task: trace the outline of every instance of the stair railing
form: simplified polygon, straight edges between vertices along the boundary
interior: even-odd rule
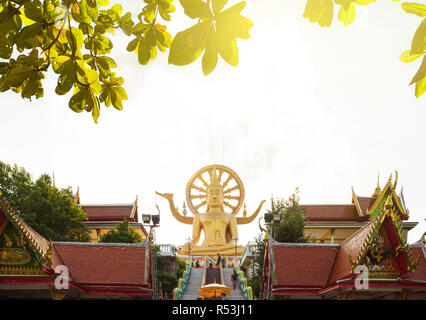
[[[204,266],[203,275],[201,285],[201,287],[205,285],[206,284],[207,270],[208,266],[207,265],[207,257],[205,257],[204,260],[205,261]]]
[[[224,285],[225,285],[223,271],[223,265],[222,263],[218,264],[220,265],[220,274],[221,284]]]
[[[235,269],[237,273],[238,277],[238,281],[240,288],[242,294],[246,300],[253,300],[253,291],[251,286],[248,286],[247,278],[245,277],[244,273],[240,268],[239,266],[236,266]]]
[[[178,280],[177,289],[176,287],[173,291],[173,300],[180,300],[182,297],[186,289],[192,268],[191,261],[187,264],[186,269],[183,273],[181,278]]]

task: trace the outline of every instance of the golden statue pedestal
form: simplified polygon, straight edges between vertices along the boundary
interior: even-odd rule
[[[206,247],[196,246],[189,249],[188,244],[186,244],[177,251],[178,255],[204,256],[217,256],[218,253],[223,256],[241,256],[244,250],[244,246],[233,246],[229,245],[219,246]]]

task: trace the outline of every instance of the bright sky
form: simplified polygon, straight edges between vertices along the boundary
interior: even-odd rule
[[[125,51],[129,38],[119,35],[112,37],[115,45],[112,54],[118,65],[116,73],[124,78],[129,100],[125,102],[123,111],[103,108],[97,126],[89,113],[76,114],[67,107],[70,96],[57,96],[54,91],[58,75],[50,72],[45,83],[45,97],[31,102],[12,92],[1,93],[0,124],[1,132],[0,161],[21,165],[36,178],[43,173],[55,173],[57,187],[80,186],[81,203],[130,203],[139,195],[139,213],[155,213],[155,191],[174,193],[175,204],[181,208],[184,200],[186,183],[195,171],[209,164],[223,164],[237,172],[245,186],[248,213],[253,212],[262,199],[269,200],[271,196],[287,198],[299,185],[302,204],[349,204],[351,200],[351,185],[360,196],[370,196],[374,191],[378,171],[382,187],[395,170],[399,171],[398,193],[402,185],[411,221],[421,222],[409,234],[409,243],[416,242],[426,230],[424,192],[426,177],[426,96],[419,99],[414,98],[414,86],[407,86],[421,61],[405,64],[399,60],[399,55],[410,48],[411,39],[422,18],[405,13],[398,2],[381,1],[359,8],[354,25],[345,28],[335,17],[332,28],[321,28],[302,17],[306,1],[276,0],[260,1],[249,0],[243,14],[254,22],[250,40],[238,40],[240,62],[237,68],[231,67],[221,60],[213,73],[206,78],[201,72],[201,58],[191,66],[179,67],[167,65],[167,55],[163,53],[149,66],[139,66],[136,54]],[[191,234],[191,226],[179,223],[172,217],[165,199],[157,198],[161,213],[161,226],[157,232],[157,243],[183,244]],[[178,8],[167,28],[173,35],[196,22],[183,15],[180,4],[176,3]],[[245,244],[259,233],[257,222],[239,227],[240,244]],[[135,1],[130,4],[138,11],[143,1]],[[264,207],[263,214],[270,205],[268,200]]]

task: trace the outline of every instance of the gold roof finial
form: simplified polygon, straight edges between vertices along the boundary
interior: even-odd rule
[[[377,185],[375,190],[372,196],[372,197],[376,197],[380,194],[381,190],[379,182],[379,173],[378,171]]]

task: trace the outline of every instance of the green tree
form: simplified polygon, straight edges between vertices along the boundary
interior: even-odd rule
[[[411,48],[400,55],[400,60],[406,63],[412,62],[421,57],[424,57],[418,70],[410,82],[410,85],[416,83],[415,96],[420,97],[426,90],[426,5],[412,2],[404,2],[401,6],[407,13],[411,13],[423,18],[412,39]],[[352,24],[356,17],[356,6],[368,5],[377,0],[307,0],[303,16],[304,18],[308,18],[310,22],[317,23],[322,27],[327,27],[331,25],[333,20],[335,5],[340,6],[338,16],[338,20],[344,23],[344,27]]]
[[[288,200],[278,199],[271,199],[271,209],[267,211],[267,213],[280,214],[281,218],[279,225],[273,226],[273,232],[272,230],[273,239],[279,242],[296,243],[303,243],[308,241],[304,234],[305,218],[299,204],[300,199],[298,187]]]
[[[134,230],[130,227],[128,220],[124,218],[123,221],[117,224],[117,228],[109,231],[105,234],[101,236],[100,242],[105,243],[138,243],[142,241],[141,235]]]
[[[56,241],[87,241],[90,239],[89,232],[82,222],[83,220],[87,220],[87,217],[80,207],[74,205],[73,194],[71,188],[59,189],[52,185],[52,181],[49,175],[43,174],[33,183],[31,176],[24,168],[20,168],[15,165],[13,167],[0,161],[0,191],[6,198],[9,202],[14,210],[20,215],[22,219],[45,238]]]
[[[266,212],[275,215],[281,215],[281,222],[277,225],[273,225],[269,227],[269,236],[272,235],[274,240],[279,242],[296,243],[303,243],[308,241],[303,232],[305,224],[304,216],[299,204],[300,199],[298,187],[295,191],[287,200],[271,198],[271,208]],[[255,240],[256,247],[254,260],[252,265],[253,269],[252,276],[249,280],[249,284],[252,288],[254,296],[259,296],[261,287],[261,283],[263,276],[264,262],[266,246],[263,234],[258,234]]]
[[[204,52],[202,60],[202,68],[205,75],[210,74],[216,67],[219,55],[232,66],[238,65],[238,49],[235,38],[248,39],[252,22],[240,14],[246,3],[242,1],[224,10],[228,0],[179,0],[187,16],[197,21],[192,27],[177,33],[174,39],[163,23],[171,21],[171,14],[176,9],[171,0],[144,0],[144,6],[134,19],[131,12],[124,13],[121,3],[110,6],[109,0],[0,0],[0,87],[0,92],[11,90],[21,94],[22,98],[39,98],[44,96],[43,81],[46,73],[51,69],[58,75],[56,91],[57,95],[64,95],[72,90],[69,106],[75,112],[91,112],[95,123],[99,117],[101,103],[108,107],[112,104],[118,111],[123,109],[122,101],[128,98],[123,86],[124,80],[111,71],[118,66],[110,55],[113,44],[109,36],[119,30],[131,38],[127,47],[128,52],[134,51],[140,64],[145,65],[156,58],[158,50],[165,53],[170,48],[168,63],[181,66],[194,62]]]
[[[252,275],[250,279],[248,279],[248,283],[252,288],[254,297],[259,297],[260,293],[262,277],[263,277],[264,261],[265,255],[266,245],[263,234],[258,234],[255,239],[255,243],[256,245],[255,249],[255,253],[252,267],[253,269]]]
[[[178,281],[182,276],[183,273],[186,269],[186,262],[176,257],[173,258],[176,259],[176,266],[177,264],[176,272],[172,273],[168,273],[164,271],[164,261],[165,257],[161,256],[160,246],[156,246],[155,251],[156,251],[157,265],[157,274],[159,286],[161,286],[162,291],[169,296],[171,295],[173,291],[177,286]]]

